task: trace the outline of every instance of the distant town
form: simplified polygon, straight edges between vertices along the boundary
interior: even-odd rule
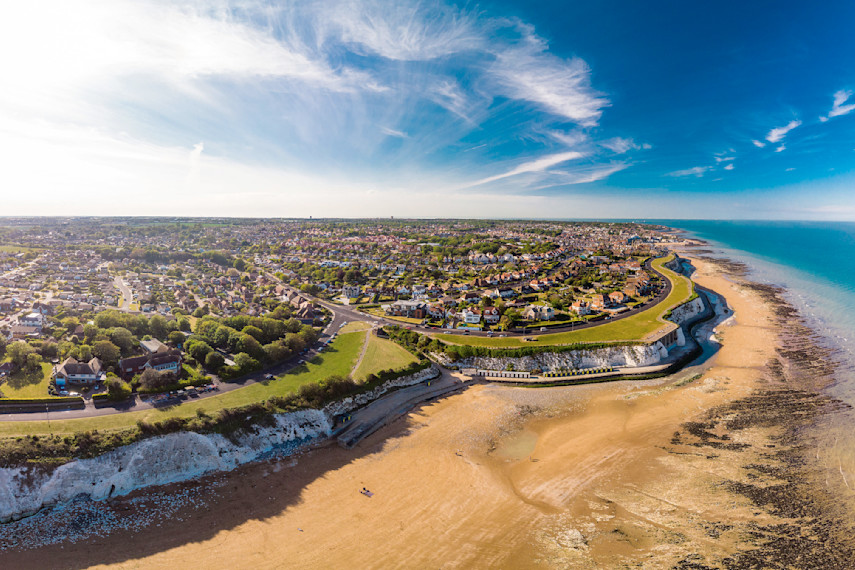
[[[517,221],[140,219],[136,218],[7,218],[0,225],[0,335],[4,355],[0,364],[0,392],[5,398],[59,396],[99,393],[121,399],[136,391],[156,393],[181,387],[215,388],[214,379],[239,377],[310,350],[331,320],[334,306],[346,307],[385,323],[415,326],[427,332],[500,336],[558,330],[608,319],[644,306],[660,293],[665,283],[643,263],[667,250],[662,241],[670,238],[653,226],[629,223],[570,223]]]

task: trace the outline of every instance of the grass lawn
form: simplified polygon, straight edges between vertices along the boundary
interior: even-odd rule
[[[528,346],[561,345],[580,343],[592,343],[642,340],[669,325],[662,317],[670,310],[688,300],[694,292],[692,282],[687,278],[664,267],[664,263],[670,260],[672,256],[652,261],[653,267],[666,276],[672,282],[672,290],[663,302],[630,317],[577,331],[572,331],[534,336],[537,342],[525,342],[520,337],[492,338],[488,337],[441,334],[433,335],[438,339],[453,344],[491,347],[496,348],[516,348]]]
[[[5,379],[5,380],[0,386],[0,392],[7,398],[46,398],[51,396],[48,393],[48,387],[52,371],[52,365],[48,363],[42,363],[40,371],[29,372],[22,370]]]
[[[367,309],[362,312],[372,315],[382,317],[392,320],[397,321],[408,324],[422,324],[423,319],[408,318],[404,317],[393,316],[387,315],[383,309],[376,308],[372,309]]]
[[[369,330],[372,327],[371,323],[364,321],[353,321],[349,322],[337,332],[344,333]]]
[[[382,370],[403,368],[416,361],[416,357],[406,350],[392,341],[379,338],[371,333],[368,337],[368,345],[363,359],[352,376],[356,380],[364,380],[368,375]]]
[[[191,399],[178,406],[162,409],[122,413],[90,418],[58,420],[60,413],[51,414],[50,432],[46,421],[10,422],[0,422],[0,438],[16,435],[71,433],[89,430],[109,430],[133,427],[139,419],[154,422],[173,417],[192,417],[200,409],[212,414],[223,408],[236,407],[264,400],[274,395],[282,395],[295,391],[304,384],[318,381],[332,375],[348,376],[361,351],[365,335],[364,331],[339,335],[324,352],[308,363],[272,380],[254,384],[212,397],[197,400]]]

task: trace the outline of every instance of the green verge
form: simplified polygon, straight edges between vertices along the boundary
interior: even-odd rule
[[[671,255],[652,261],[652,266],[672,282],[672,290],[663,301],[652,307],[632,316],[581,330],[532,336],[537,341],[533,342],[523,341],[521,337],[490,337],[437,334],[432,336],[453,345],[481,346],[491,348],[516,348],[536,346],[624,342],[641,340],[667,326],[666,316],[674,308],[688,301],[694,293],[694,286],[691,280],[665,267],[664,264],[672,260],[675,255]]]
[[[223,409],[242,406],[263,401],[272,396],[283,396],[297,391],[302,385],[317,382],[332,375],[349,376],[361,350],[365,337],[365,332],[339,334],[326,350],[311,361],[273,380],[257,383],[212,397],[196,400],[190,400],[173,407],[122,413],[86,418],[64,420],[38,421],[12,421],[0,422],[0,437],[24,435],[67,434],[95,430],[115,430],[136,427],[138,421],[153,423],[176,417],[191,417],[196,415],[198,410],[211,414]]]
[[[363,381],[369,374],[376,374],[383,370],[404,368],[419,360],[414,355],[392,341],[379,338],[373,334],[369,334],[365,355],[353,375],[354,380]]]

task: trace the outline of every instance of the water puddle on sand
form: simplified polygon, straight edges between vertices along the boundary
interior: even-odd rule
[[[494,452],[494,456],[500,459],[511,460],[522,460],[530,457],[534,450],[538,439],[538,434],[528,429],[524,429],[519,432],[507,437],[501,441]]]

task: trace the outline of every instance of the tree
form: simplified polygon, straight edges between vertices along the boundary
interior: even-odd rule
[[[153,391],[161,389],[174,383],[174,378],[171,374],[163,373],[151,368],[147,368],[140,376],[140,388],[147,391]]]
[[[243,272],[246,268],[246,263],[243,259],[239,258],[236,258],[233,264],[233,268],[240,272]]]
[[[165,318],[160,315],[153,315],[149,321],[149,330],[151,335],[158,340],[162,340],[166,337],[167,331],[167,323]]]
[[[244,327],[241,331],[243,334],[247,334],[251,336],[260,342],[264,342],[265,338],[265,334],[260,328],[253,326],[249,325]]]
[[[84,339],[87,344],[91,343],[94,338],[98,332],[98,327],[93,324],[87,323],[84,327]]]
[[[212,352],[212,347],[206,342],[197,339],[192,341],[187,344],[187,351],[190,356],[199,362],[203,362],[208,354]]]
[[[116,401],[123,400],[129,397],[132,391],[129,385],[118,377],[113,376],[107,379],[106,384],[107,392],[109,399]]]
[[[113,365],[117,363],[120,356],[120,348],[108,340],[102,340],[95,343],[92,348],[92,353],[106,364]]]
[[[136,344],[136,340],[129,329],[122,327],[115,327],[110,329],[109,330],[109,340],[120,349],[123,354],[128,354],[132,352]]]
[[[243,352],[240,352],[235,357],[235,364],[238,369],[243,373],[250,372],[256,370],[260,367],[259,362],[248,354]]]
[[[205,368],[212,372],[216,372],[220,370],[224,364],[225,360],[223,356],[219,353],[215,351],[211,351],[206,355],[205,360]]]
[[[6,352],[12,362],[16,367],[21,368],[27,364],[27,356],[35,351],[28,343],[21,341],[17,341],[8,345]]]
[[[32,371],[39,369],[41,365],[42,359],[40,355],[34,352],[30,352],[26,357],[25,365],[27,370]]]
[[[0,335],[0,356],[2,356],[6,353],[7,343],[6,338],[2,335]]]
[[[184,343],[186,336],[181,332],[177,331],[173,331],[168,334],[167,341],[174,346],[180,345]]]

